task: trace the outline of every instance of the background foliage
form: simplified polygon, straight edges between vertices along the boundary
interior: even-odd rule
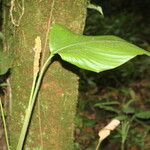
[[[150,149],[149,143],[150,139],[149,129],[150,127],[150,112],[148,111],[150,107],[150,96],[149,92],[150,88],[150,72],[149,68],[150,64],[150,58],[143,56],[139,56],[127,63],[113,70],[103,72],[98,74],[88,71],[80,70],[80,94],[78,108],[78,113],[76,119],[76,145],[77,149],[84,149],[93,150],[98,140],[98,131],[106,125],[112,118],[117,117],[122,120],[122,125],[108,138],[102,143],[102,149],[113,149],[118,150],[122,149],[131,150],[146,150]],[[119,36],[147,50],[150,50],[150,46],[149,45],[150,41],[149,37],[150,33],[148,14],[150,14],[150,1],[148,0],[141,1],[141,0],[104,0],[99,1],[95,0],[91,0],[92,3],[100,5],[103,9],[104,17],[99,15],[97,11],[89,9],[84,34],[87,35],[111,35],[111,34]]]

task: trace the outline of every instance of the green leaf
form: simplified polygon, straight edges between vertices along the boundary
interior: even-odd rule
[[[91,119],[85,119],[83,120],[84,126],[89,127],[91,127],[95,125],[96,123],[96,121]]]
[[[11,66],[12,59],[5,53],[0,50],[0,75],[2,75],[6,73]]]
[[[94,107],[97,107],[106,111],[114,112],[115,113],[119,114],[121,112],[119,110],[110,106],[107,106],[99,104],[95,104]]]
[[[122,109],[123,113],[128,114],[134,114],[135,112],[135,108],[131,107],[123,107],[123,111]]]
[[[135,116],[136,118],[143,119],[150,119],[150,111],[144,111],[142,112],[136,113]]]
[[[121,121],[124,121],[128,119],[128,116],[126,115],[120,115],[114,118],[117,119]]]
[[[104,106],[109,105],[117,105],[121,104],[117,101],[107,101],[109,102],[104,102],[96,103],[100,105],[106,105]]]
[[[52,26],[49,38],[50,43],[49,44],[51,52],[52,55],[59,54],[63,60],[64,60],[81,68],[92,71],[96,72],[100,72],[106,70],[112,69],[121,65],[136,56],[139,55],[145,54],[150,56],[150,53],[134,45],[129,43],[122,39],[114,36],[87,36],[75,34],[64,27],[56,24]]]

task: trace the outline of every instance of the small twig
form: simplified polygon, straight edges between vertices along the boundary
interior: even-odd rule
[[[8,150],[10,150],[10,147],[8,137],[7,128],[6,124],[5,117],[2,104],[1,99],[0,97],[0,107],[2,118],[4,128],[5,136],[6,143],[7,147]]]
[[[100,148],[101,141],[99,140],[95,150],[99,150]]]

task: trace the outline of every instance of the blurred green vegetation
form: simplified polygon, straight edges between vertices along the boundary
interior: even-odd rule
[[[150,93],[149,95],[150,87],[150,72],[149,68],[150,64],[150,59],[145,56],[139,56],[127,63],[115,69],[103,72],[98,74],[88,71],[80,70],[80,87],[79,89],[80,93],[78,107],[78,111],[76,119],[76,149],[81,150],[85,149],[88,150],[94,150],[98,141],[98,131],[101,129],[114,118],[118,117],[121,121],[120,127],[115,131],[102,143],[101,150],[113,150],[111,149],[120,150],[150,150],[150,110]],[[150,1],[148,0],[109,0],[92,0],[91,3],[102,6],[104,15],[102,17],[96,10],[88,9],[88,13],[84,35],[116,35],[147,50],[150,50],[150,38],[149,40],[150,30],[149,26],[150,22],[149,16],[150,12]]]

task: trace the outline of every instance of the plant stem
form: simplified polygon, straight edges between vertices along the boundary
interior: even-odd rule
[[[37,78],[38,76],[38,72],[33,78],[32,88],[31,91],[30,95],[29,104],[28,105],[32,104],[31,103],[34,92],[36,85]]]
[[[3,109],[1,99],[0,97],[0,106],[2,117],[3,125],[4,127],[5,137],[7,148],[9,150],[10,150],[10,146],[9,143],[7,130],[5,118]]]
[[[99,150],[100,148],[101,140],[99,139],[98,143],[95,150]]]
[[[125,141],[123,139],[121,142],[121,150],[124,150]]]
[[[23,148],[23,147],[25,140],[28,128],[29,128],[30,121],[32,114],[32,110],[33,112],[34,105],[36,101],[36,96],[37,98],[38,93],[41,83],[42,79],[44,74],[51,62],[53,55],[50,55],[46,61],[41,69],[41,71],[40,71],[38,79],[37,78],[37,83],[35,84],[34,80],[33,83],[35,87],[36,88],[32,87],[30,98],[29,101],[28,109],[27,107],[25,118],[21,132],[18,144],[16,150],[22,150]],[[36,79],[34,79],[35,80],[36,82]]]

